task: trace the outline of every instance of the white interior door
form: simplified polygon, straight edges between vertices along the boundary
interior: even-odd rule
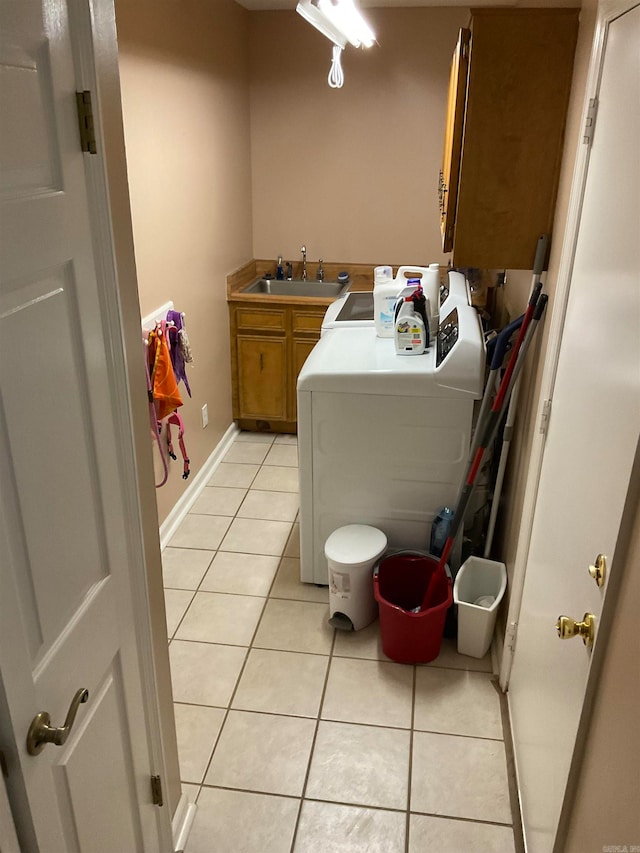
[[[153,735],[143,700],[140,664],[140,638],[145,629],[144,614],[134,614],[131,573],[127,545],[135,535],[135,518],[125,518],[124,482],[114,412],[123,410],[114,399],[114,364],[103,318],[100,284],[94,264],[84,160],[80,148],[75,102],[76,72],[71,52],[80,46],[65,0],[1,0],[0,69],[1,144],[0,405],[0,744],[9,771],[6,783],[22,850],[44,853],[103,853],[167,850],[168,811],[153,805],[150,780]],[[40,710],[50,713],[53,727],[61,727],[77,690],[88,689],[88,701],[80,705],[74,725],[64,746],[49,744],[37,755],[30,755],[25,744],[31,721]]]
[[[554,624],[561,613],[581,621],[586,611],[599,616],[606,587],[599,589],[587,571],[599,553],[613,556],[640,428],[640,163],[637,146],[640,135],[640,6],[609,22],[598,97],[598,114],[587,174],[568,303],[552,397],[552,407],[539,484],[512,672],[508,693],[527,850],[531,853],[548,853],[553,847],[589,671],[590,652],[578,638],[560,642]],[[617,571],[610,558],[609,572]]]

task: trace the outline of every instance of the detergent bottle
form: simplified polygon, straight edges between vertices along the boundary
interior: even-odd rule
[[[424,318],[426,300],[420,286],[411,294],[399,297],[395,315],[395,341],[396,353],[402,355],[423,354],[428,344],[428,322]]]
[[[393,272],[391,266],[379,266],[374,269],[374,288],[373,292],[375,328],[378,337],[387,337],[392,338],[394,334],[394,310],[398,293],[401,287],[393,278]]]

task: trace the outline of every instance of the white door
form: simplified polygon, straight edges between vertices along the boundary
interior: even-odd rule
[[[561,642],[554,627],[560,613],[581,621],[586,611],[594,614],[599,617],[605,589],[599,589],[587,570],[600,552],[609,557],[609,572],[617,571],[612,561],[640,428],[640,162],[637,145],[640,137],[640,6],[609,23],[598,97],[599,105],[587,175],[568,302],[552,398],[551,416],[539,483],[512,671],[508,694],[526,841],[528,853],[549,853],[554,843],[590,667],[590,651],[578,637]]]
[[[94,267],[84,156],[80,150],[75,98],[77,71],[74,61],[91,40],[72,29],[79,9],[88,22],[88,5],[55,0],[1,0],[0,69],[1,127],[0,427],[0,746],[9,771],[6,783],[23,853],[156,853],[167,849],[168,808],[153,806],[150,781],[153,750],[160,751],[143,699],[140,638],[147,631],[145,613],[135,615],[130,543],[139,535],[134,517],[125,518],[127,475],[123,471],[115,412],[125,410],[113,387],[118,341],[109,341],[104,320],[104,276]],[[74,693],[88,689],[88,701],[81,705],[65,745],[47,744],[37,756],[27,752],[26,740],[31,721],[40,710],[50,713],[52,727],[62,727]]]

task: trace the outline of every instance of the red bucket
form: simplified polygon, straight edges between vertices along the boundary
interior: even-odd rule
[[[410,611],[421,605],[431,576],[437,569],[438,561],[432,557],[409,553],[390,556],[380,562],[374,575],[374,594],[379,606],[380,625],[383,653],[393,660],[402,663],[427,663],[438,657],[441,645],[447,611],[453,602],[452,581],[444,573],[440,573],[434,592],[434,606],[416,613]]]

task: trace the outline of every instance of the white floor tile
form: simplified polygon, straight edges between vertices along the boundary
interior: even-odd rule
[[[235,518],[231,524],[220,546],[220,551],[227,551],[265,555],[282,556],[292,526],[290,522],[261,520],[257,519]]]
[[[180,548],[166,547],[162,553],[163,583],[165,588],[193,590],[197,589],[209,566],[214,556],[215,551],[186,548]]]
[[[295,445],[297,448],[298,442],[297,434],[290,434],[282,433],[275,436],[274,444],[278,445],[282,444],[287,445]]]
[[[381,640],[379,619],[359,631],[337,631],[334,649],[334,655],[338,657],[348,657],[375,660],[391,661],[383,654]]]
[[[300,796],[303,790],[316,724],[312,719],[280,716],[239,711],[230,711],[218,741],[214,755],[205,779],[205,784],[222,787],[293,796]]]
[[[334,853],[404,853],[405,845],[406,817],[404,813],[309,801],[304,800],[293,853],[319,853],[323,851]]]
[[[242,504],[238,510],[238,517],[245,518],[294,522],[299,508],[299,499],[297,493],[283,492],[262,491],[255,489],[250,489],[247,494]]]
[[[515,853],[514,835],[511,827],[493,825],[461,820],[456,820],[412,814],[410,818],[409,845],[409,853],[424,853],[432,850],[438,853],[508,853]]]
[[[328,624],[329,611],[327,605],[309,602],[292,601],[277,599],[268,599],[253,644],[255,648],[261,648],[322,654],[330,654],[334,631]]]
[[[392,663],[341,658],[332,658],[329,676],[321,715],[322,719],[403,728],[410,728],[413,696],[413,667]]]
[[[175,635],[177,639],[245,646],[250,644],[261,614],[265,599],[257,597],[219,593],[197,592]]]
[[[318,729],[307,787],[305,794],[306,798],[394,809],[407,809],[410,748],[410,732],[404,730],[320,721]]]
[[[294,523],[283,554],[284,557],[295,558],[300,559],[300,527],[299,523]]]
[[[329,658],[324,656],[288,652],[252,649],[249,655],[231,706],[236,709],[260,711],[277,714],[316,717],[319,709]]]
[[[228,463],[253,464],[262,464],[270,449],[270,445],[263,443],[239,442],[235,442],[226,453],[223,462]]]
[[[185,782],[198,783],[202,781],[226,712],[222,709],[175,703],[174,708],[181,780]]]
[[[262,443],[270,445],[274,442],[274,433],[265,433],[246,431],[242,431],[235,437],[234,441],[237,442]]]
[[[196,784],[188,783],[181,783],[181,791],[183,795],[185,795],[190,803],[196,803],[200,790],[200,785]]]
[[[416,670],[416,683],[414,728],[419,730],[497,739],[502,739],[502,726],[499,695],[488,674],[473,672],[421,667]]]
[[[329,596],[327,587],[319,587],[314,584],[302,583],[300,579],[300,560],[296,557],[283,557],[280,563],[273,586],[270,593],[270,598],[277,598],[304,601],[310,601],[328,604]],[[298,525],[294,525],[297,534]]]
[[[297,445],[289,444],[274,444],[270,449],[264,461],[264,465],[273,466],[298,467],[298,450]]]
[[[229,463],[221,462],[212,475],[207,485],[212,486],[229,487],[246,488],[250,487],[260,467],[258,464],[243,464]]]
[[[455,639],[443,638],[440,652],[438,657],[434,661],[424,665],[435,668],[440,667],[475,671],[492,672],[491,656],[489,652],[483,659],[478,659],[463,655],[458,654]]]
[[[222,707],[226,708],[229,703],[248,650],[242,647],[189,641],[174,640],[169,648],[171,673],[174,700],[178,702]]]
[[[200,591],[223,592],[267,597],[278,567],[279,557],[219,551],[214,558],[209,569],[200,586]]]
[[[169,638],[173,636],[191,601],[194,595],[192,591],[169,589],[165,589],[164,594],[167,625],[167,634]]]
[[[200,495],[194,503],[190,511],[195,514],[226,516],[234,517],[247,492],[245,488],[239,488],[212,486],[205,486]]]
[[[468,818],[510,824],[511,818],[504,744],[500,741],[418,732],[414,731],[411,798],[411,811],[436,815]]]
[[[201,789],[198,801],[198,808],[186,848],[185,853],[290,853],[299,807],[299,799],[208,788]]]
[[[272,491],[295,492],[299,492],[298,468],[279,466],[263,466],[255,477],[252,486],[257,489]]]
[[[217,550],[231,522],[230,518],[226,517],[207,515],[198,515],[190,512],[183,520],[169,543],[170,547],[192,548],[206,550]]]

